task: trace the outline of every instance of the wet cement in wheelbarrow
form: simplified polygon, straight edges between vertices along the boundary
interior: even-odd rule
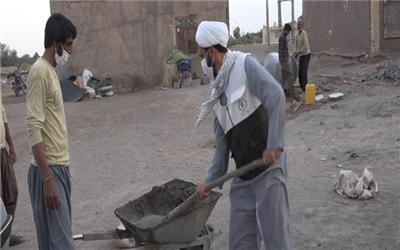
[[[138,221],[136,223],[137,226],[144,229],[151,228],[153,228],[162,223],[166,217],[166,215],[159,215],[151,214],[142,218]]]
[[[160,224],[168,213],[182,203],[194,193],[196,189],[196,185],[193,183],[177,179],[175,179],[161,186],[154,186],[150,192],[145,194],[137,199],[130,202],[119,209],[119,214],[125,217],[125,219],[138,227],[145,229],[148,228],[152,228]],[[192,204],[188,209],[192,209],[195,204]]]

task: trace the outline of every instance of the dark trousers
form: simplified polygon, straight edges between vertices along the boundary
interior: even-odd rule
[[[16,178],[13,166],[10,158],[6,148],[1,148],[0,150],[1,182],[1,197],[3,201],[5,207],[8,214],[12,215],[14,221],[14,216],[16,208],[18,196],[18,191]]]
[[[308,82],[308,70],[310,59],[310,54],[304,56],[300,56],[299,61],[299,70],[298,68],[299,82],[301,87],[303,91],[305,91],[305,87]]]

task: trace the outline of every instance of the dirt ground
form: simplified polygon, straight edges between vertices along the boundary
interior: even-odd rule
[[[292,221],[292,236],[294,249],[400,249],[400,124],[400,83],[374,79],[361,81],[362,75],[375,70],[377,63],[393,58],[356,59],[322,56],[312,56],[309,79],[317,84],[320,93],[343,92],[345,96],[343,100],[299,108],[295,114],[289,112],[286,127],[286,149],[288,157],[288,188]],[[95,100],[66,104],[71,156],[73,233],[96,232],[115,228],[120,223],[114,215],[115,208],[150,191],[152,187],[176,178],[197,182],[205,177],[213,153],[211,116],[193,135],[193,128],[199,106],[208,96],[210,87],[198,85],[188,88],[166,90],[152,89]],[[25,133],[25,98],[15,98],[10,91],[3,88],[3,98],[13,136],[18,158],[15,168],[19,184],[20,194],[13,231],[25,237],[26,243],[11,249],[17,250],[37,249],[36,238],[26,180],[29,162],[31,157]],[[371,200],[363,201],[341,198],[332,190],[339,170],[337,164],[360,175],[365,166],[371,168],[379,185],[379,195]],[[228,183],[224,187],[222,196],[208,222],[222,233],[213,241],[213,249],[227,249],[228,216],[229,210]],[[116,249],[112,241],[76,242],[76,249]],[[242,50],[252,51],[250,46]],[[230,170],[235,167],[231,161]]]

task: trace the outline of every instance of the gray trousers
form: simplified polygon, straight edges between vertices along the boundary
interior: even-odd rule
[[[238,178],[233,179],[231,184],[230,195],[231,209],[230,213],[229,250],[253,250],[260,249],[262,239],[267,250],[287,250],[292,249],[290,237],[290,222],[288,198],[286,184],[287,171],[286,170],[286,156],[284,152],[275,164],[255,178],[251,180],[242,180]]]
[[[39,248],[41,250],[70,250],[74,249],[71,226],[71,204],[70,200],[71,192],[71,188],[69,168],[64,166],[50,166],[49,169],[56,187],[59,197],[58,210],[50,210],[46,207],[43,189],[43,180],[38,168],[38,167],[31,165],[28,174],[28,185],[36,230]]]

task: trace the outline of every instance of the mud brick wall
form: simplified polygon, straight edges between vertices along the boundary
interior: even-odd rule
[[[161,83],[164,60],[170,51],[176,47],[176,26],[174,22],[174,17],[196,15],[198,22],[205,20],[216,20],[228,22],[228,0],[205,1],[105,1],[87,0],[83,1],[75,0],[50,0],[51,13],[60,12],[67,16],[76,26],[78,30],[78,36],[75,42],[72,56],[69,64],[80,70],[87,68],[100,78],[111,75],[116,91],[121,92],[154,86]]]

